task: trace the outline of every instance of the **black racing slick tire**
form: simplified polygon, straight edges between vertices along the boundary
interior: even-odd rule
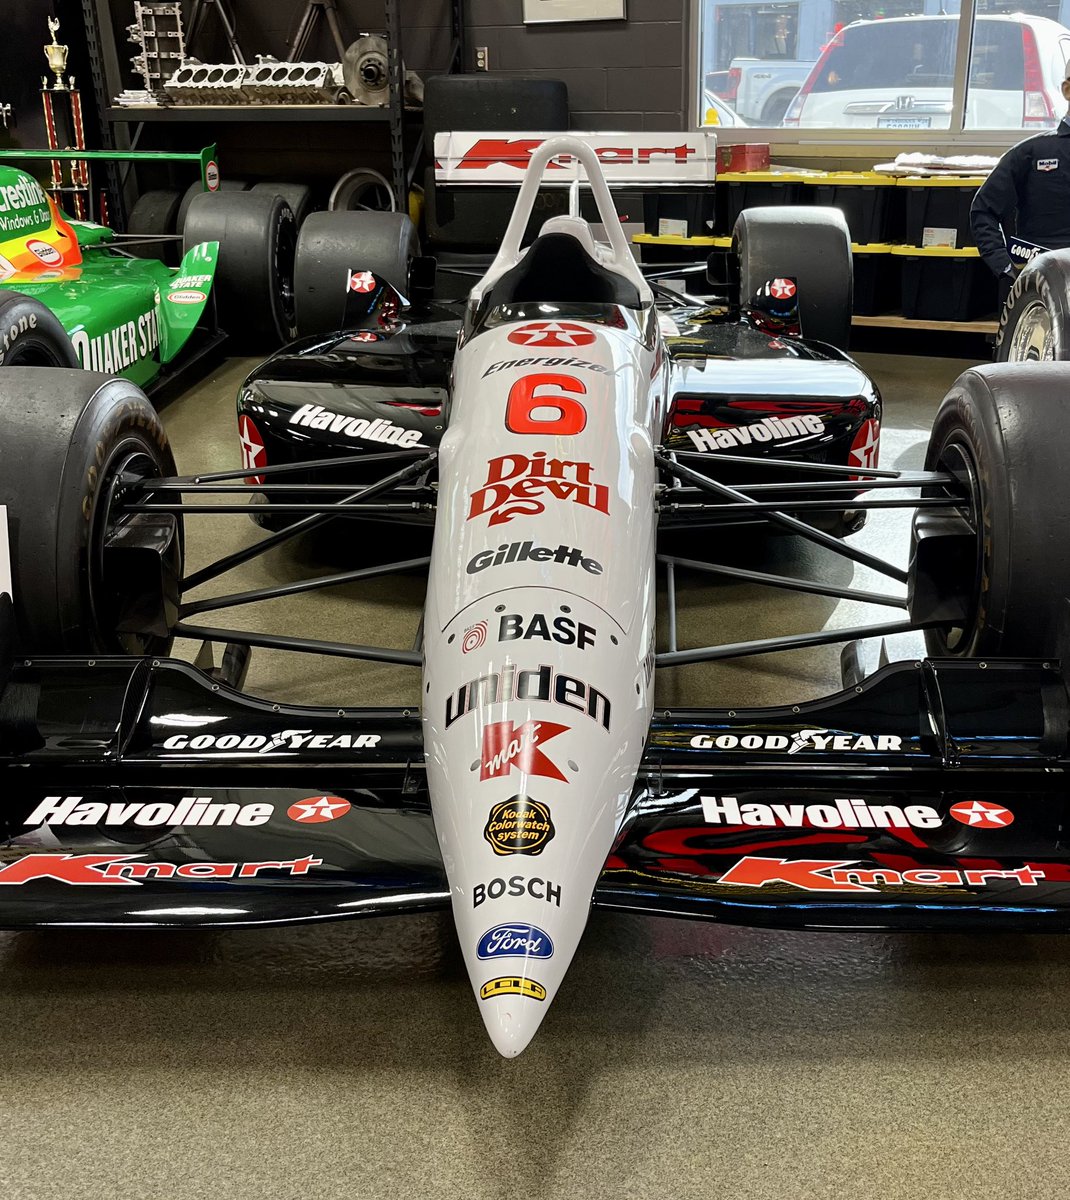
[[[220,247],[214,282],[220,324],[242,348],[253,352],[271,350],[296,338],[294,311],[293,276],[297,231],[293,211],[275,194],[229,192],[198,195],[190,205],[183,234],[185,251],[202,242],[216,240]]]
[[[189,186],[183,194],[181,199],[177,216],[176,231],[182,234],[190,203],[199,195],[216,193],[206,193],[201,182],[199,180]],[[246,180],[232,179],[228,176],[220,180],[218,190],[243,191],[249,187]]]
[[[285,182],[264,182],[255,184],[250,190],[254,194],[271,194],[280,196],[293,212],[298,230],[311,209],[312,190],[302,183]]]
[[[995,346],[997,362],[1065,361],[1070,358],[1070,249],[1043,253],[1034,258],[1018,275],[1001,310]]]
[[[168,190],[153,190],[142,194],[131,209],[127,223],[127,231],[131,236],[154,237],[176,234],[178,213],[182,197],[178,191]],[[156,258],[171,265],[177,265],[177,242],[146,242],[141,244],[132,244],[122,247],[137,258]]]
[[[853,268],[850,237],[844,214],[837,208],[758,207],[742,210],[733,229],[733,250],[740,264],[740,301],[745,305],[766,282],[778,277],[793,277],[797,282],[802,336],[846,350],[849,344],[853,306]]]
[[[294,278],[298,331],[302,337],[340,329],[345,307],[345,289],[349,270],[368,270],[383,278],[402,294],[407,294],[409,263],[420,251],[415,227],[407,215],[396,213],[335,211],[311,214],[307,219],[298,238]]]
[[[970,369],[957,379],[939,407],[927,448],[925,468],[950,473],[961,501],[959,509],[918,510],[914,521],[910,587],[912,619],[923,620],[949,601],[959,615],[945,626],[926,630],[926,646],[932,656],[1054,656],[1070,591],[1070,557],[1066,552],[1066,532],[1070,525],[1070,478],[1066,473],[1064,431],[1070,428],[1070,365],[997,364]]]
[[[41,367],[79,367],[80,363],[73,344],[55,315],[37,300],[14,291],[0,291],[0,367],[30,366]]]
[[[177,608],[177,584],[183,567],[181,518],[155,513],[149,518],[124,513],[120,492],[142,480],[175,474],[175,464],[160,419],[142,391],[127,380],[79,370],[11,369],[0,374],[0,504],[6,505],[18,650],[22,653],[160,653],[167,649]],[[134,565],[129,554],[133,541],[159,549],[158,562],[137,550]],[[152,495],[149,490],[137,492],[139,500]]]

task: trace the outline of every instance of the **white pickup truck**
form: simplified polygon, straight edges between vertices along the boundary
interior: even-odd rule
[[[732,60],[728,70],[711,73],[706,78],[706,90],[726,103],[747,122],[763,126],[779,126],[790,103],[810,73],[815,61],[767,59],[738,57]]]

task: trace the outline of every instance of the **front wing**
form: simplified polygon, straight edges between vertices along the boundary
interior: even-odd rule
[[[1068,696],[1056,663],[934,661],[891,664],[857,688],[809,704],[745,711],[695,710],[656,714],[631,810],[594,893],[595,905],[626,911],[774,926],[1060,930],[1070,927],[1070,856],[1066,845]],[[440,909],[451,901],[430,815],[418,713],[406,710],[333,710],[272,704],[229,690],[183,662],[117,659],[44,659],[15,666],[0,699],[0,768],[6,775],[0,811],[0,926],[247,926]],[[518,852],[497,863],[501,892],[537,876],[551,904],[554,889],[538,859]]]

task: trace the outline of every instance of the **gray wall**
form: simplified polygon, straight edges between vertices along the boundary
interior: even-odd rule
[[[475,46],[487,46],[492,72],[563,79],[568,85],[573,128],[651,130],[684,128],[686,123],[687,13],[690,7],[686,0],[626,0],[627,21],[523,25],[523,0],[465,0],[469,52],[465,70],[474,70]],[[446,71],[451,47],[450,0],[401,0],[406,65],[422,74]],[[250,62],[256,53],[284,56],[286,43],[296,27],[303,4],[292,0],[231,0],[240,44]],[[362,31],[384,28],[383,0],[337,0],[343,35],[352,40]],[[126,45],[125,26],[133,20],[133,0],[111,0],[110,7],[125,86],[138,86],[127,64],[135,49]],[[203,60],[229,59],[215,16],[209,15],[195,52]],[[306,58],[331,60],[336,57],[326,27],[321,21],[306,51]]]
[[[487,46],[492,72],[561,78],[568,84],[573,128],[600,130],[684,129],[686,116],[687,6],[685,0],[626,0],[627,21],[532,25],[523,25],[523,0],[466,0],[470,59],[476,46]]]

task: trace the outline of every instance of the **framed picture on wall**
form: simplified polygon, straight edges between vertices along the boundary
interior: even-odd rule
[[[625,20],[625,0],[524,0],[523,9],[524,23],[553,23],[604,20]]]

